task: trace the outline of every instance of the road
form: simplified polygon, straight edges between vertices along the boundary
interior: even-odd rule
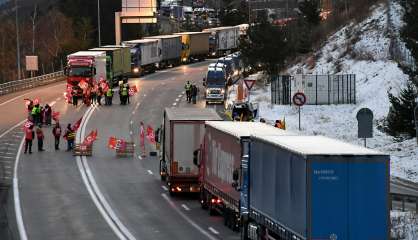
[[[159,160],[149,156],[148,152],[155,150],[147,144],[146,157],[140,156],[139,142],[139,123],[144,122],[145,126],[157,127],[161,124],[163,108],[167,107],[188,106],[184,101],[184,83],[188,80],[200,83],[207,68],[209,61],[195,64],[161,71],[139,79],[131,79],[129,84],[136,84],[140,92],[131,98],[131,104],[127,106],[119,106],[119,100],[115,99],[116,104],[110,107],[102,106],[89,108],[82,106],[75,108],[66,104],[63,97],[64,84],[60,83],[0,97],[0,111],[7,114],[2,115],[0,123],[0,161],[3,171],[12,174],[14,167],[15,159],[19,159],[16,178],[18,182],[13,196],[10,191],[7,214],[10,224],[6,234],[0,234],[0,239],[18,239],[14,207],[16,203],[18,224],[20,215],[28,239],[195,239],[239,239],[239,235],[224,227],[220,216],[210,217],[207,211],[201,210],[199,202],[191,196],[168,197],[167,189],[159,179]],[[28,156],[18,151],[23,137],[20,125],[26,115],[23,98],[38,98],[44,103],[51,103],[55,111],[60,111],[62,125],[75,122],[84,115],[83,126],[79,138],[91,131],[97,129],[99,134],[92,157],[84,158],[75,157],[64,151],[53,151],[51,127],[44,128],[46,136],[46,152],[38,153],[35,148],[34,154]],[[136,156],[132,159],[115,158],[115,153],[107,148],[107,140],[111,136],[132,140],[136,143]],[[418,195],[418,191],[396,184],[391,186],[392,191],[401,191]],[[193,107],[205,107],[202,101]],[[65,149],[65,143],[61,142],[61,149]],[[19,199],[14,203],[17,191]],[[214,106],[218,111],[221,107]]]
[[[160,124],[164,107],[184,105],[184,83],[188,80],[200,83],[209,62],[204,62],[158,72],[140,79],[131,79],[130,83],[138,86],[139,93],[131,98],[131,104],[127,106],[119,106],[119,100],[115,99],[116,104],[110,107],[101,106],[88,109],[84,106],[75,108],[66,104],[62,96],[64,88],[62,84],[39,89],[24,96],[16,95],[8,99],[19,98],[2,105],[4,111],[21,108],[0,125],[3,132],[16,125],[25,117],[23,97],[33,98],[39,97],[43,103],[54,103],[54,111],[60,111],[62,125],[74,122],[84,115],[84,120],[91,113],[85,124],[85,133],[96,128],[100,134],[94,148],[94,156],[86,159],[79,159],[64,151],[53,151],[51,127],[44,128],[46,136],[46,152],[39,153],[35,150],[31,156],[20,153],[18,170],[19,191],[23,223],[28,239],[204,239],[238,239],[239,235],[224,227],[221,217],[210,217],[206,211],[201,210],[194,196],[179,197],[175,198],[169,197],[163,183],[159,181],[158,172],[159,161],[154,157],[144,157],[140,160],[137,154],[134,159],[117,159],[114,152],[107,148],[108,137],[115,136],[138,141],[140,121],[155,128]],[[12,154],[16,154],[21,140],[20,126],[9,132],[2,138],[8,139],[10,134],[17,134]],[[61,142],[61,149],[65,148],[65,143]]]

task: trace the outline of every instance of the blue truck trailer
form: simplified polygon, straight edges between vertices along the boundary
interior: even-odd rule
[[[250,140],[243,149],[243,157],[240,171],[234,175],[234,181],[239,185],[240,193],[240,212],[242,223],[242,239],[328,240],[389,240],[389,156],[375,151],[319,136],[251,136]]]

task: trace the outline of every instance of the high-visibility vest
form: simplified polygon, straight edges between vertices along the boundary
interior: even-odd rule
[[[34,106],[32,110],[32,115],[35,115],[40,113],[40,107],[36,107]]]
[[[128,90],[125,86],[122,90],[122,94],[121,92],[122,96],[127,96],[128,94]]]
[[[191,90],[191,84],[186,84],[185,87],[186,90],[189,91]]]
[[[109,89],[106,94],[106,96],[111,97],[113,96],[112,90],[110,89]]]
[[[67,132],[66,136],[67,140],[74,140],[75,138],[75,133],[76,132],[72,131],[67,130]]]

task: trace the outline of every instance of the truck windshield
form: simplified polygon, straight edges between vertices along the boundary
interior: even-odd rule
[[[206,81],[207,87],[224,87],[226,82],[224,74],[222,71],[209,71],[207,75],[207,77]]]
[[[69,76],[72,77],[91,77],[92,75],[92,68],[87,66],[71,66],[71,67],[69,71]]]

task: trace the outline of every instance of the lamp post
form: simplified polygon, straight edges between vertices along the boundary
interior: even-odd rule
[[[418,121],[417,117],[418,109],[418,96],[415,100],[416,105],[414,109],[414,118],[416,133],[416,137],[417,143],[418,145],[418,124],[417,119]]]
[[[98,39],[99,47],[101,47],[101,26],[100,11],[100,0],[97,0],[97,4],[98,20]]]
[[[15,6],[16,10],[15,14],[16,28],[16,45],[17,63],[17,68],[18,74],[17,74],[19,81],[21,78],[21,74],[20,51],[20,45],[19,32],[19,28],[18,23],[19,25],[18,14],[18,0],[15,0]]]

